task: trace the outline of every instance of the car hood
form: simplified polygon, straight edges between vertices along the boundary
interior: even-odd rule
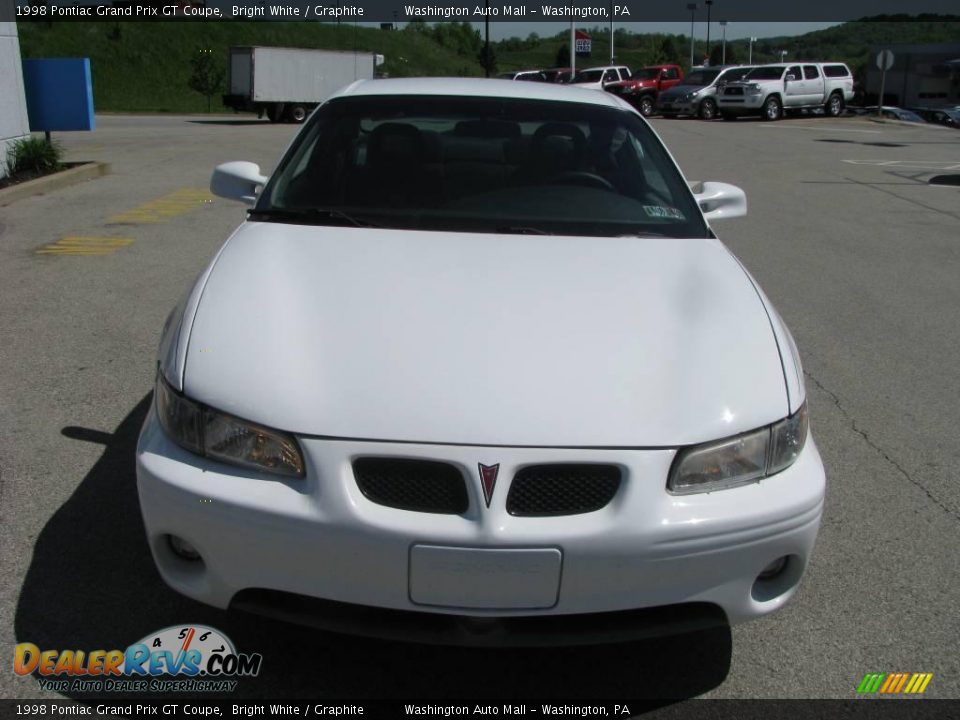
[[[190,331],[183,380],[188,396],[237,416],[302,435],[484,445],[668,447],[724,437],[774,421],[788,414],[781,360],[767,313],[750,279],[720,241],[710,239],[606,238],[399,231],[247,222],[227,242],[208,277]]]

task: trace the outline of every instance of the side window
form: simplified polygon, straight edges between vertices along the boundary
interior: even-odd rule
[[[820,77],[819,71],[817,67],[813,65],[807,65],[803,67],[804,73],[804,79],[816,79]]]
[[[786,75],[791,75],[797,80],[802,79],[803,75],[802,75],[800,66],[793,66],[788,69]]]
[[[678,75],[678,72],[676,68],[668,68],[665,70],[664,77],[665,79],[670,80],[677,79]]]
[[[630,71],[624,67],[620,67],[619,70],[619,75],[621,80],[626,80],[630,78]]]
[[[619,78],[615,69],[608,69],[604,72],[602,81],[605,83],[608,82],[616,82]]]
[[[849,77],[849,71],[845,65],[828,65],[824,67],[824,75],[828,77]]]

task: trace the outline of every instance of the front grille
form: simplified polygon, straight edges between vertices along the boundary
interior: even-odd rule
[[[560,516],[586,513],[601,509],[610,502],[618,490],[621,480],[621,471],[617,466],[596,464],[558,464],[529,466],[521,469],[514,477],[507,499],[507,511],[514,516]]]
[[[462,514],[468,509],[468,499],[463,475],[455,466],[441,462],[396,458],[360,458],[353,461],[353,470],[358,487],[365,497],[378,504],[399,509],[429,513]]]
[[[745,93],[742,87],[728,87],[724,89],[724,95],[733,96],[741,96]]]

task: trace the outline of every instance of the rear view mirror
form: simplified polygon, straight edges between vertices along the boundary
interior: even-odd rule
[[[699,189],[694,186],[694,196],[707,221],[737,217],[744,217],[747,213],[747,203],[746,196],[743,190],[731,184],[707,181],[700,184]]]
[[[241,161],[235,161],[218,165],[211,178],[210,189],[212,193],[218,196],[252,205],[255,203],[260,188],[267,182],[268,178],[260,174],[260,168],[256,163]]]

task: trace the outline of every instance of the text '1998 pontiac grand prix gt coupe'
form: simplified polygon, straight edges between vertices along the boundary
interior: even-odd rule
[[[778,609],[794,594],[812,552],[823,507],[826,475],[809,430],[801,365],[792,336],[755,281],[710,230],[710,221],[746,214],[745,194],[730,184],[703,182],[694,194],[658,137],[636,111],[611,94],[543,84],[461,79],[364,80],[346,88],[315,110],[268,179],[251,163],[226,163],[213,173],[212,192],[252,204],[248,218],[228,239],[172,314],[163,330],[154,398],[137,450],[138,489],[149,545],[163,579],[178,592],[220,608],[231,607],[350,633],[438,643],[526,645],[609,641],[746,621]]]

